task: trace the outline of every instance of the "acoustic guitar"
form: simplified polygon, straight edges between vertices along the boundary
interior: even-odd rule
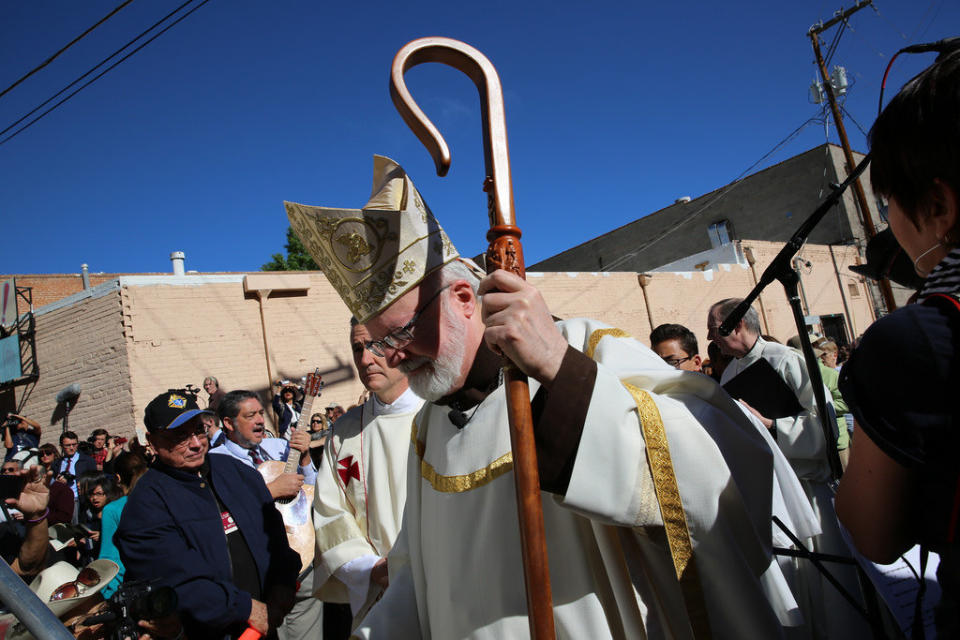
[[[300,555],[302,561],[301,572],[311,565],[314,557],[315,539],[315,532],[312,520],[312,509],[315,488],[311,485],[303,485],[295,497],[275,499],[275,506],[282,515],[290,547]],[[270,483],[283,473],[297,473],[300,456],[300,451],[291,449],[286,462],[276,461],[265,461],[258,468],[266,483]],[[301,423],[304,415],[309,419],[314,401],[320,394],[323,387],[322,378],[318,369],[307,376],[304,389],[304,396],[301,414]]]

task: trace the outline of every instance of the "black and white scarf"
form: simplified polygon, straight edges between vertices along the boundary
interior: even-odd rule
[[[960,290],[960,246],[952,250],[934,269],[925,280],[918,297],[922,299],[933,294],[944,294],[956,296]]]

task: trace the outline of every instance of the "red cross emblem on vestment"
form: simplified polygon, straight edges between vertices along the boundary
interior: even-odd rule
[[[338,465],[342,468],[337,469],[337,471],[342,480],[344,485],[348,485],[351,478],[360,479],[359,468],[359,463],[354,461],[354,457],[350,455],[338,461]]]

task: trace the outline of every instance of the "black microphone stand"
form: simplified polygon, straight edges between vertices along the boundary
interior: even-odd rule
[[[752,303],[767,286],[776,280],[783,285],[794,316],[804,357],[810,377],[819,418],[826,442],[828,460],[833,481],[840,480],[842,469],[837,448],[836,423],[830,424],[822,376],[808,336],[798,290],[799,276],[792,266],[793,259],[802,247],[812,231],[830,209],[837,203],[844,192],[865,170],[870,161],[869,153],[857,166],[842,184],[831,185],[832,191],[816,210],[804,221],[765,270],[754,288],[735,309],[728,314],[718,329],[720,335],[727,336],[740,322]],[[863,215],[870,215],[868,210]]]

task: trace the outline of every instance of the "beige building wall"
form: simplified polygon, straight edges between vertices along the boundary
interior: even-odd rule
[[[200,386],[205,376],[216,376],[225,390],[244,388],[260,393],[266,404],[271,399],[270,379],[298,379],[318,367],[327,385],[315,409],[335,400],[345,406],[355,403],[363,390],[353,367],[348,341],[349,313],[325,277],[317,273],[295,273],[165,276],[123,276],[96,288],[37,311],[37,355],[41,373],[38,383],[17,389],[17,400],[27,391],[24,413],[41,421],[47,431],[43,441],[54,441],[61,428],[54,395],[73,381],[83,385],[82,397],[70,417],[70,427],[83,438],[100,425],[117,434],[132,435],[141,424],[144,407],[157,393],[191,384]],[[552,312],[560,318],[590,317],[620,328],[647,344],[650,329],[647,300],[654,325],[667,322],[682,323],[696,333],[703,351],[706,346],[706,315],[711,304],[722,298],[743,296],[755,285],[750,267],[734,264],[706,272],[650,274],[645,295],[635,272],[572,273],[530,273],[527,278],[539,288]],[[845,298],[855,337],[872,321],[870,302],[863,281],[846,269],[857,259],[854,247],[833,247],[810,245],[800,254],[813,265],[802,277],[811,314],[845,314]],[[782,288],[778,283],[769,287],[762,300],[771,333],[783,342],[796,332]],[[752,249],[758,276],[782,246],[778,243],[743,241],[744,249]],[[259,297],[252,289],[271,290],[263,301],[263,322]],[[270,377],[264,345],[263,324],[266,328]],[[207,394],[200,392],[202,407]]]
[[[695,333],[704,356],[707,343],[706,321],[710,306],[715,302],[730,297],[743,297],[752,290],[756,282],[749,266],[730,264],[708,272],[652,273],[647,288],[654,326],[667,322],[682,324]],[[848,270],[847,266],[857,264],[857,252],[855,246],[832,247],[836,262],[836,271],[829,247],[822,245],[807,245],[799,255],[811,263],[809,271],[804,268],[801,279],[811,315],[845,315],[844,301],[849,311],[851,339],[861,334],[873,319],[872,306],[862,279]],[[761,304],[767,320],[765,331],[783,343],[797,333],[792,313],[782,286],[778,281],[768,286],[754,306],[760,312]],[[743,250],[751,249],[756,261],[754,268],[758,279],[782,247],[781,243],[758,241],[742,241]],[[647,326],[640,338],[646,343],[651,329]]]
[[[244,275],[214,277],[206,276],[123,278],[124,313],[134,404],[138,422],[144,407],[153,397],[169,388],[182,388],[188,383],[199,387],[206,376],[216,376],[224,390],[246,389],[259,393],[266,405],[271,397],[258,296],[244,291]],[[356,401],[362,389],[353,369],[348,346],[349,312],[321,274],[273,274],[279,289],[289,280],[307,278],[309,289],[275,292],[266,297],[263,306],[268,338],[272,379],[298,380],[318,367],[327,385],[314,409],[336,400],[345,406]],[[206,394],[201,392],[201,406],[205,406]],[[266,412],[272,424],[272,410]]]

